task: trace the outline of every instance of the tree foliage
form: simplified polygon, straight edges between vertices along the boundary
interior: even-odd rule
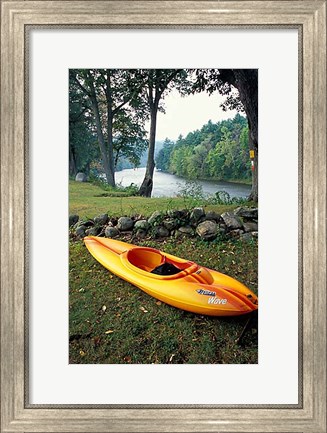
[[[124,156],[135,163],[139,161],[140,153],[146,146],[144,135],[144,123],[148,113],[141,97],[142,87],[137,74],[133,70],[113,69],[76,69],[70,71],[70,82],[80,89],[81,97],[86,100],[92,114],[93,127],[96,132],[102,164],[107,181],[111,186],[115,185],[114,173],[116,164],[120,155]]]
[[[246,118],[238,114],[233,119],[225,120],[215,124],[210,121],[200,129],[190,133],[184,138],[180,136],[175,144],[167,138],[157,158],[156,164],[159,169],[190,179],[194,179],[213,178],[223,180],[247,180],[251,179],[251,173],[248,143],[248,128]]]
[[[252,177],[252,187],[250,199],[258,201],[258,69],[199,69],[194,71],[197,77],[194,83],[192,91],[197,92],[206,91],[210,94],[217,91],[221,94],[226,96],[225,102],[221,105],[224,110],[232,108],[245,112],[248,120],[249,142],[250,149],[254,151],[254,155]]]
[[[69,172],[70,176],[74,176],[81,171],[87,174],[89,173],[90,166],[93,161],[99,158],[99,154],[96,134],[94,130],[89,103],[82,93],[80,89],[76,86],[74,82],[70,82],[69,107]]]

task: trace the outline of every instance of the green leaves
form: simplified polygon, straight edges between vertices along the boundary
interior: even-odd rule
[[[248,139],[248,128],[246,118],[238,114],[233,119],[225,120],[215,124],[210,121],[199,130],[194,131],[188,134],[185,138],[181,137],[174,143],[166,139],[166,144],[160,151],[157,158],[157,166],[163,170],[190,179],[212,178],[224,180],[251,180],[251,175]]]

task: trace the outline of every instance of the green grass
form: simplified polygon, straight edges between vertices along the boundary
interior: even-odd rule
[[[131,364],[173,363],[178,364],[233,364],[258,363],[258,349],[257,332],[254,330],[246,335],[243,346],[237,345],[235,341],[239,335],[246,321],[246,317],[215,318],[194,314],[180,310],[160,302],[112,274],[95,261],[88,252],[82,241],[70,242],[70,296],[69,301],[70,343],[70,363]],[[197,239],[169,240],[162,241],[143,241],[140,245],[152,246],[228,274],[240,280],[257,293],[257,242],[227,241],[218,240],[208,243]]]
[[[258,363],[258,337],[255,330],[247,334],[242,347],[235,343],[247,319],[246,317],[216,318],[193,314],[174,308],[156,300],[135,287],[113,275],[99,264],[88,252],[82,241],[70,241],[69,301],[70,363],[130,364],[173,363],[199,364],[214,363]],[[139,245],[148,245],[230,275],[241,281],[257,293],[257,242],[243,242],[239,240],[225,240],[219,239],[209,243],[196,239],[186,239],[157,241],[139,241]],[[120,197],[103,196],[109,192],[93,184],[70,181],[70,214],[77,214],[82,218],[92,218],[102,213],[107,213],[111,216],[133,215],[138,214],[148,216],[156,210],[183,209],[205,204],[198,200],[178,198],[160,198],[126,197],[122,192],[116,192]],[[214,210],[219,213],[235,208],[238,205],[206,205],[205,210]]]
[[[150,216],[156,210],[168,211],[170,209],[176,209],[191,208],[197,206],[203,205],[203,201],[190,198],[185,199],[181,197],[173,198],[166,197],[158,198],[148,198],[136,196],[126,197],[124,194],[118,197],[104,196],[106,192],[98,186],[88,183],[84,183],[69,181],[69,213],[78,215],[82,218],[92,218],[102,213],[107,213],[111,216],[117,216],[141,214],[145,216]],[[238,205],[205,205],[205,210],[214,210],[219,213],[236,208]],[[123,193],[116,192],[119,195]]]

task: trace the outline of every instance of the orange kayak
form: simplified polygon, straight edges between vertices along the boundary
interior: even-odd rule
[[[94,258],[106,268],[114,274],[136,286],[148,294],[161,301],[178,308],[195,313],[213,316],[233,316],[246,314],[258,309],[258,300],[256,295],[248,288],[237,280],[216,271],[201,266],[193,262],[185,260],[149,247],[140,247],[120,241],[99,237],[88,236],[84,238],[85,245]]]

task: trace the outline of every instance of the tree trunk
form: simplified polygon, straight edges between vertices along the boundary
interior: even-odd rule
[[[71,177],[75,177],[77,173],[77,169],[76,158],[75,153],[71,147],[69,145],[69,174]]]
[[[156,129],[157,117],[158,105],[158,101],[151,106],[150,121],[150,128],[149,143],[148,156],[145,176],[141,186],[139,190],[139,195],[147,197],[151,197],[153,186],[153,175],[155,166],[154,157],[155,145]]]
[[[254,169],[252,172],[252,188],[249,199],[258,202],[258,75],[257,70],[244,70],[236,70],[234,71],[236,82],[236,86],[239,90],[240,98],[244,107],[247,117],[249,128],[249,148],[254,151]]]
[[[258,71],[255,69],[230,69],[228,70],[220,69],[220,78],[225,81],[231,84],[238,89],[240,98],[245,110],[249,127],[249,148],[254,151],[254,169],[252,172],[252,188],[249,199],[258,202]]]
[[[114,162],[113,143],[113,107],[112,109],[113,103],[112,98],[111,81],[110,70],[107,70],[107,87],[106,91],[107,105],[107,124],[108,146],[108,160],[110,180],[109,184],[114,187],[115,185],[115,166]]]
[[[97,132],[98,140],[99,145],[105,174],[108,184],[115,187],[114,181],[113,174],[110,168],[105,141],[103,134],[99,110],[97,101],[95,96],[91,98],[92,108],[94,115]]]

